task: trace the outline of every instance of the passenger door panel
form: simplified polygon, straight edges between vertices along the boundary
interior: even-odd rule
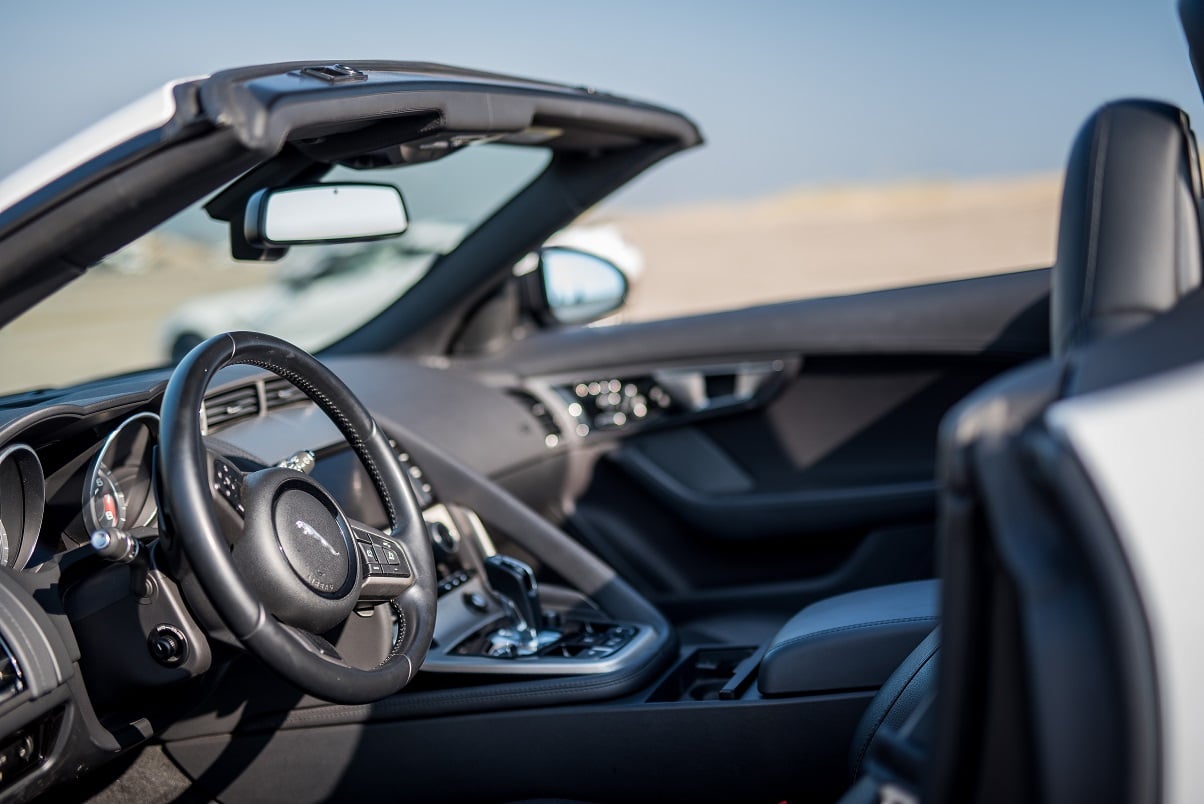
[[[1006,275],[666,321],[540,335],[514,347],[506,365],[555,412],[580,468],[564,502],[565,527],[671,614],[693,615],[707,609],[778,608],[784,611],[844,590],[931,575],[937,427],[946,410],[993,375],[1048,351],[1048,270]],[[629,414],[620,422],[592,402],[591,385],[608,396],[613,385],[626,405],[630,385],[647,401],[657,386],[672,401],[640,418]]]

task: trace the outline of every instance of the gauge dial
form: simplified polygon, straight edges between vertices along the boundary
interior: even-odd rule
[[[40,461],[33,449],[23,444],[12,444],[0,450],[0,565],[21,570],[28,565],[37,544],[45,508],[45,479]]]
[[[141,413],[124,420],[106,439],[90,468],[83,488],[82,515],[87,534],[104,527],[128,529],[152,524],[157,514],[157,506],[152,489],[151,465],[153,448],[157,441],[159,417],[152,413]]]
[[[114,479],[111,471],[107,466],[98,463],[93,472],[91,484],[91,497],[88,505],[90,510],[92,522],[97,527],[125,528],[126,524],[126,498],[124,492]]]

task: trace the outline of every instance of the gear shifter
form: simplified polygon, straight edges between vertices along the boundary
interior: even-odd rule
[[[489,655],[504,657],[529,655],[537,651],[545,641],[552,641],[560,635],[555,632],[541,632],[543,619],[538,586],[532,567],[517,559],[499,554],[488,557],[484,562],[487,581],[500,601],[511,623],[511,627],[501,629],[490,637]]]
[[[497,554],[487,558],[485,562],[487,581],[498,597],[511,620],[515,631],[532,640],[543,622],[538,585],[531,567],[524,562],[508,556]]]

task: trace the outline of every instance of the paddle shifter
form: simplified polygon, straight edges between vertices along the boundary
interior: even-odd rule
[[[500,600],[510,622],[510,627],[502,628],[490,635],[487,641],[486,654],[499,657],[513,657],[533,654],[543,645],[549,644],[559,638],[559,632],[541,630],[543,619],[538,586],[533,570],[524,562],[508,556],[498,554],[488,557],[485,561],[486,577],[489,585]]]

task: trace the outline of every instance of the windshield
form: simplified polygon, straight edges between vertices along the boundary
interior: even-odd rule
[[[292,247],[279,262],[239,262],[230,258],[228,224],[210,219],[199,202],[116,253],[8,325],[0,335],[0,393],[64,384],[176,362],[200,341],[223,331],[246,329],[270,333],[314,352],[344,337],[383,311],[421,279],[439,256],[451,252],[472,231],[534,179],[551,160],[547,149],[484,143],[466,148],[437,161],[382,170],[360,171],[339,167],[327,174],[323,181],[364,181],[395,184],[404,197],[410,221],[408,230],[398,238],[370,243]]]

